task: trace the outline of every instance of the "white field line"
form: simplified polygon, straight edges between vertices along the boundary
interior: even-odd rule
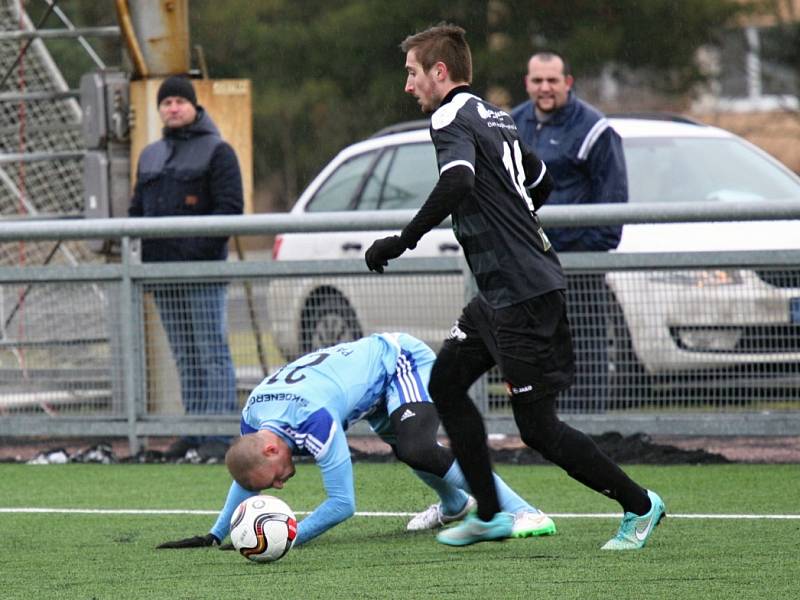
[[[62,508],[0,507],[0,513],[57,514],[86,514],[109,515],[217,515],[219,511],[211,510],[163,509],[88,509]],[[678,514],[668,513],[668,518],[689,519],[732,520],[800,520],[800,514]],[[617,519],[621,517],[621,513],[547,513],[554,518],[610,518]],[[356,512],[355,516],[368,517],[410,517],[418,514],[414,512]],[[309,511],[294,511],[299,515],[309,514]]]

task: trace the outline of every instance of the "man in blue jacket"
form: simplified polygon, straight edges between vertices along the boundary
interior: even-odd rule
[[[554,180],[554,188],[548,199],[548,204],[580,204],[628,202],[628,190],[626,169],[621,139],[600,111],[577,97],[572,89],[574,80],[566,60],[555,52],[540,52],[530,57],[525,83],[530,100],[516,107],[511,114],[518,128],[519,136],[545,163]],[[611,300],[602,275],[588,273],[569,277],[567,295],[577,366],[575,386],[562,396],[562,406],[586,410],[602,410],[608,391],[608,368],[605,315]],[[574,251],[608,251],[616,248],[620,241],[622,225],[567,228],[547,228],[547,235],[558,253]]]
[[[555,182],[555,186],[548,199],[548,204],[578,204],[628,202],[627,174],[621,140],[600,111],[578,98],[572,90],[574,79],[570,73],[568,63],[555,52],[542,52],[531,56],[525,81],[530,100],[516,107],[511,114],[518,128],[519,137],[544,161]],[[617,248],[623,227],[616,225],[575,228],[548,228],[548,236],[557,252],[574,251],[605,251]]]
[[[166,79],[159,88],[157,96],[159,115],[164,125],[162,139],[145,147],[139,158],[136,183],[129,211],[130,217],[150,217],[242,214],[243,210],[243,185],[238,160],[232,147],[222,139],[216,126],[202,107],[198,105],[194,88],[187,77],[173,76]],[[214,282],[157,284],[151,287],[179,372],[182,402],[187,414],[233,412],[238,410],[235,385],[235,374],[227,339],[226,320],[226,284]],[[228,237],[145,238],[142,242],[142,261],[147,262],[226,260]],[[205,440],[197,438],[181,438],[167,450],[168,457],[179,458]]]

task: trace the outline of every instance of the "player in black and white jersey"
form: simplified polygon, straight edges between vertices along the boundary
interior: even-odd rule
[[[584,434],[561,422],[556,413],[557,393],[569,387],[574,379],[574,356],[564,298],[565,279],[558,259],[538,221],[536,210],[544,203],[553,184],[544,164],[520,142],[511,116],[475,95],[469,87],[472,75],[471,54],[462,28],[453,25],[439,25],[407,38],[400,46],[406,54],[406,92],[416,97],[424,113],[431,113],[431,135],[436,150],[440,179],[421,209],[399,235],[376,240],[365,254],[368,269],[381,273],[390,260],[415,247],[421,237],[451,214],[454,228],[480,292],[464,309],[437,357],[428,387],[451,442],[451,446],[478,503],[478,511],[461,524],[442,531],[436,539],[445,544],[460,545],[509,537],[514,517],[499,510],[482,417],[466,392],[473,382],[497,363],[507,384],[514,416],[523,441],[584,485],[619,502],[625,513],[618,532],[603,549],[641,549],[666,511],[660,496],[637,485]]]

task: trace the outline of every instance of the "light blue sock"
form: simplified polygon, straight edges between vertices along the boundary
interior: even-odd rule
[[[494,481],[501,510],[512,514],[522,511],[539,512],[537,508],[527,502],[523,499],[506,484],[498,475],[494,474]],[[445,475],[444,480],[452,485],[469,492],[469,487],[463,474],[457,462],[456,460]]]
[[[436,492],[440,499],[442,512],[447,515],[452,515],[456,514],[462,510],[466,504],[468,497],[467,493],[443,479],[433,474],[421,471],[415,469],[414,472],[424,483]]]

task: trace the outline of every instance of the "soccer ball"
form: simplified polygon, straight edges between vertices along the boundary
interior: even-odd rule
[[[231,520],[231,541],[236,550],[249,560],[257,562],[271,562],[279,560],[291,549],[297,534],[297,523],[294,513],[286,503],[277,497],[266,495],[258,495],[243,501],[237,508]]]

